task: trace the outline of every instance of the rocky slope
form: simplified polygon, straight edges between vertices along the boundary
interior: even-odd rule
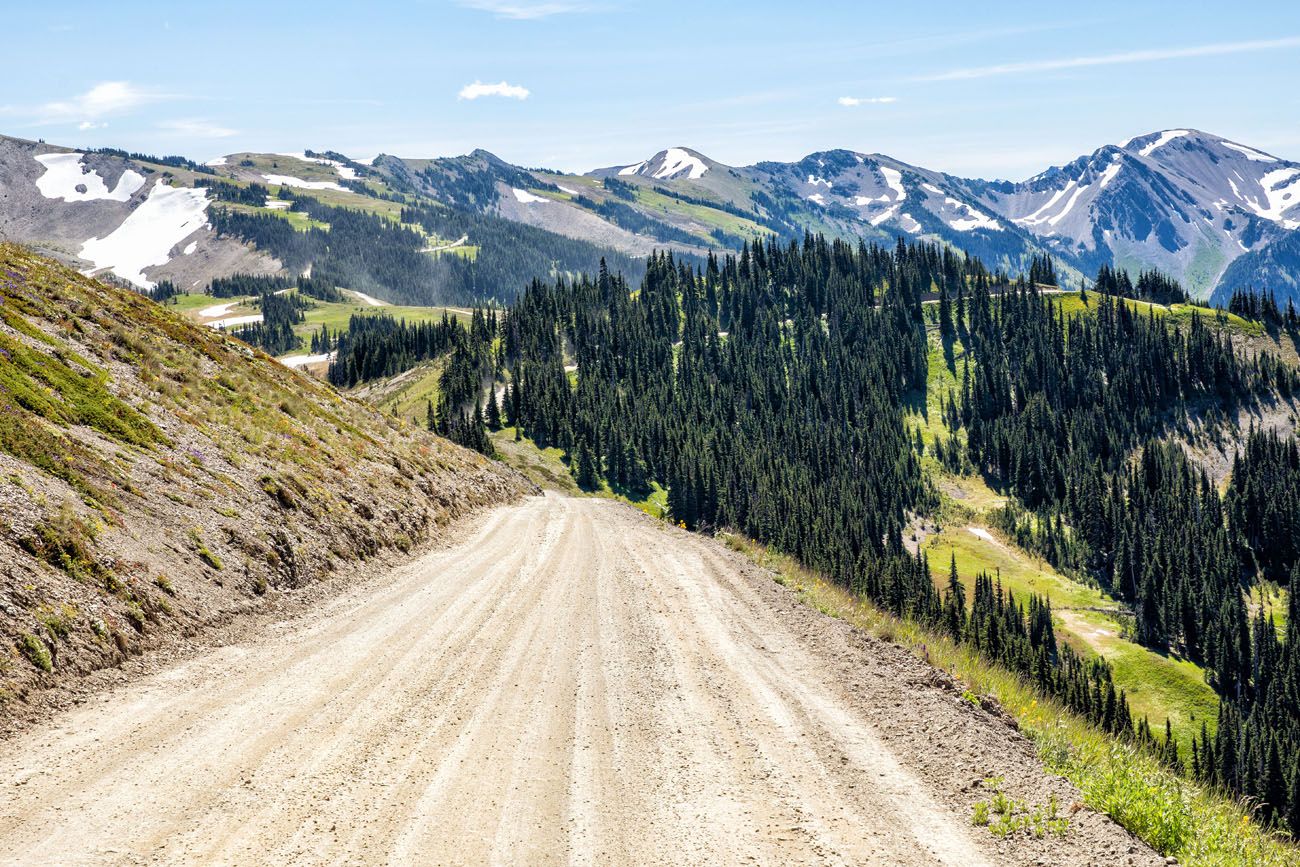
[[[390,419],[236,341],[192,323],[135,293],[97,282],[14,245],[0,245],[0,682],[0,718],[22,712],[24,697],[197,631],[329,575],[353,575],[368,559],[405,552],[439,537],[447,523],[479,507],[511,500],[532,488],[525,480],[494,462]]]

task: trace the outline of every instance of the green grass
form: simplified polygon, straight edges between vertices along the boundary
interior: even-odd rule
[[[555,447],[541,449],[529,438],[523,437],[516,443],[516,428],[509,427],[490,433],[490,437],[501,459],[508,465],[519,471],[541,488],[577,496],[582,493],[565,464],[563,451]]]
[[[1154,313],[1157,317],[1169,319],[1186,331],[1195,315],[1207,324],[1237,334],[1250,337],[1263,337],[1266,333],[1261,324],[1225,311],[1219,311],[1188,304],[1161,305],[1125,298],[1125,303],[1134,311],[1145,316]],[[1085,303],[1077,290],[1052,296],[1053,300],[1068,315],[1095,311],[1100,296],[1094,292],[1089,292]]]
[[[307,214],[285,208],[274,209],[232,202],[220,202],[219,207],[242,213],[263,216],[273,216],[286,221],[298,231],[306,232],[310,227],[325,230],[330,228],[328,223],[312,219]],[[279,188],[275,186],[272,193],[273,198]]]
[[[717,228],[731,234],[746,238],[758,235],[765,237],[772,234],[771,230],[750,219],[721,210],[701,205],[689,203],[664,195],[644,186],[637,186],[637,203],[652,214],[674,214],[686,217],[711,229]]]
[[[177,312],[187,314],[196,312],[214,305],[238,299],[218,299],[206,294],[180,294],[168,300],[164,306]]]
[[[313,301],[313,306],[305,311],[305,321],[295,326],[294,331],[305,343],[310,340],[310,336],[326,325],[334,332],[346,330],[352,316],[386,315],[412,323],[441,321],[445,312],[456,318],[468,321],[473,314],[458,308],[391,305],[376,307],[360,301],[338,302]]]
[[[385,414],[402,418],[418,426],[425,426],[427,422],[427,407],[431,401],[436,407],[440,392],[440,379],[445,366],[445,359],[440,358],[421,363],[411,370],[390,379],[364,386],[357,390],[357,395],[379,408]]]
[[[310,307],[304,313],[304,321],[295,325],[293,331],[303,345],[285,354],[298,354],[310,345],[310,337],[325,325],[333,332],[346,331],[352,316],[386,315],[412,323],[441,321],[444,313],[467,322],[472,316],[472,312],[461,308],[390,305],[377,307],[358,300],[339,302],[326,302],[309,298]],[[229,317],[258,313],[250,298],[216,298],[206,295],[181,295],[176,297],[176,305],[167,305],[198,322],[197,312],[213,305],[236,302],[224,316]]]

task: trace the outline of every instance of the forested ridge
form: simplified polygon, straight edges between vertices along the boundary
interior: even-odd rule
[[[1094,315],[1063,317],[1051,299],[1013,288],[992,304],[977,292],[957,330],[971,354],[962,367],[962,395],[947,403],[946,423],[966,438],[965,454],[952,441],[941,451],[950,465],[965,460],[1016,496],[1006,513],[1005,527],[1020,543],[1060,567],[1094,581],[1133,612],[1133,638],[1147,647],[1176,653],[1205,667],[1209,681],[1224,700],[1214,736],[1207,730],[1185,761],[1195,774],[1258,800],[1265,820],[1286,820],[1300,830],[1300,802],[1292,799],[1300,778],[1300,661],[1290,642],[1278,648],[1275,628],[1258,616],[1252,625],[1243,592],[1256,577],[1287,584],[1296,564],[1294,536],[1297,493],[1294,444],[1251,432],[1224,498],[1180,446],[1162,439],[1176,421],[1228,412],[1241,405],[1289,398],[1300,384],[1295,370],[1271,354],[1242,355],[1197,312],[1184,330],[1152,312],[1140,315],[1121,297],[1093,292]],[[1181,292],[1160,279],[1142,275],[1143,295],[1178,300]],[[1132,284],[1103,273],[1097,285],[1113,288]]]
[[[509,301],[536,274],[594,272],[603,259],[630,276],[642,273],[643,262],[599,246],[491,215],[442,206],[410,205],[402,209],[400,222],[350,208],[329,206],[310,196],[281,191],[292,210],[328,227],[313,225],[301,232],[279,215],[214,207],[209,215],[213,228],[219,233],[249,242],[276,258],[291,272],[300,272],[310,265],[315,278],[332,284],[373,294],[395,303],[428,306],[473,304],[490,300]],[[429,237],[451,239],[468,237],[476,251],[473,256],[431,252]],[[212,186],[218,200],[243,201],[244,191]]]

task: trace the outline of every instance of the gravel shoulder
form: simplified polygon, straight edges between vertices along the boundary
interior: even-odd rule
[[[1007,794],[1038,804],[1054,792],[1065,806],[1079,797],[1066,782],[1045,775],[1027,741],[997,718],[962,700],[942,675],[911,656],[808,609],[768,574],[714,541],[673,529],[612,501],[548,495],[492,510],[468,537],[233,643],[97,695],[0,745],[0,765],[11,770],[0,790],[0,862],[111,863],[949,864],[1161,864],[1162,860],[1104,817],[1080,809],[1063,839],[996,839],[969,820],[985,774],[1004,775]]]

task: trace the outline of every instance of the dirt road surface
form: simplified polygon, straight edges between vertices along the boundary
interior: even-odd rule
[[[550,496],[495,510],[457,546],[424,556],[392,574],[357,587],[310,614],[101,695],[0,747],[0,861],[17,863],[534,864],[863,864],[924,865],[1164,863],[1103,817],[1082,810],[1063,841],[1000,840],[970,823],[970,803],[982,796],[973,780],[998,771],[1018,797],[1072,796],[1065,782],[1045,778],[1018,734],[932,681],[923,663],[799,605],[765,573],[714,542],[672,529],[611,501]]]

